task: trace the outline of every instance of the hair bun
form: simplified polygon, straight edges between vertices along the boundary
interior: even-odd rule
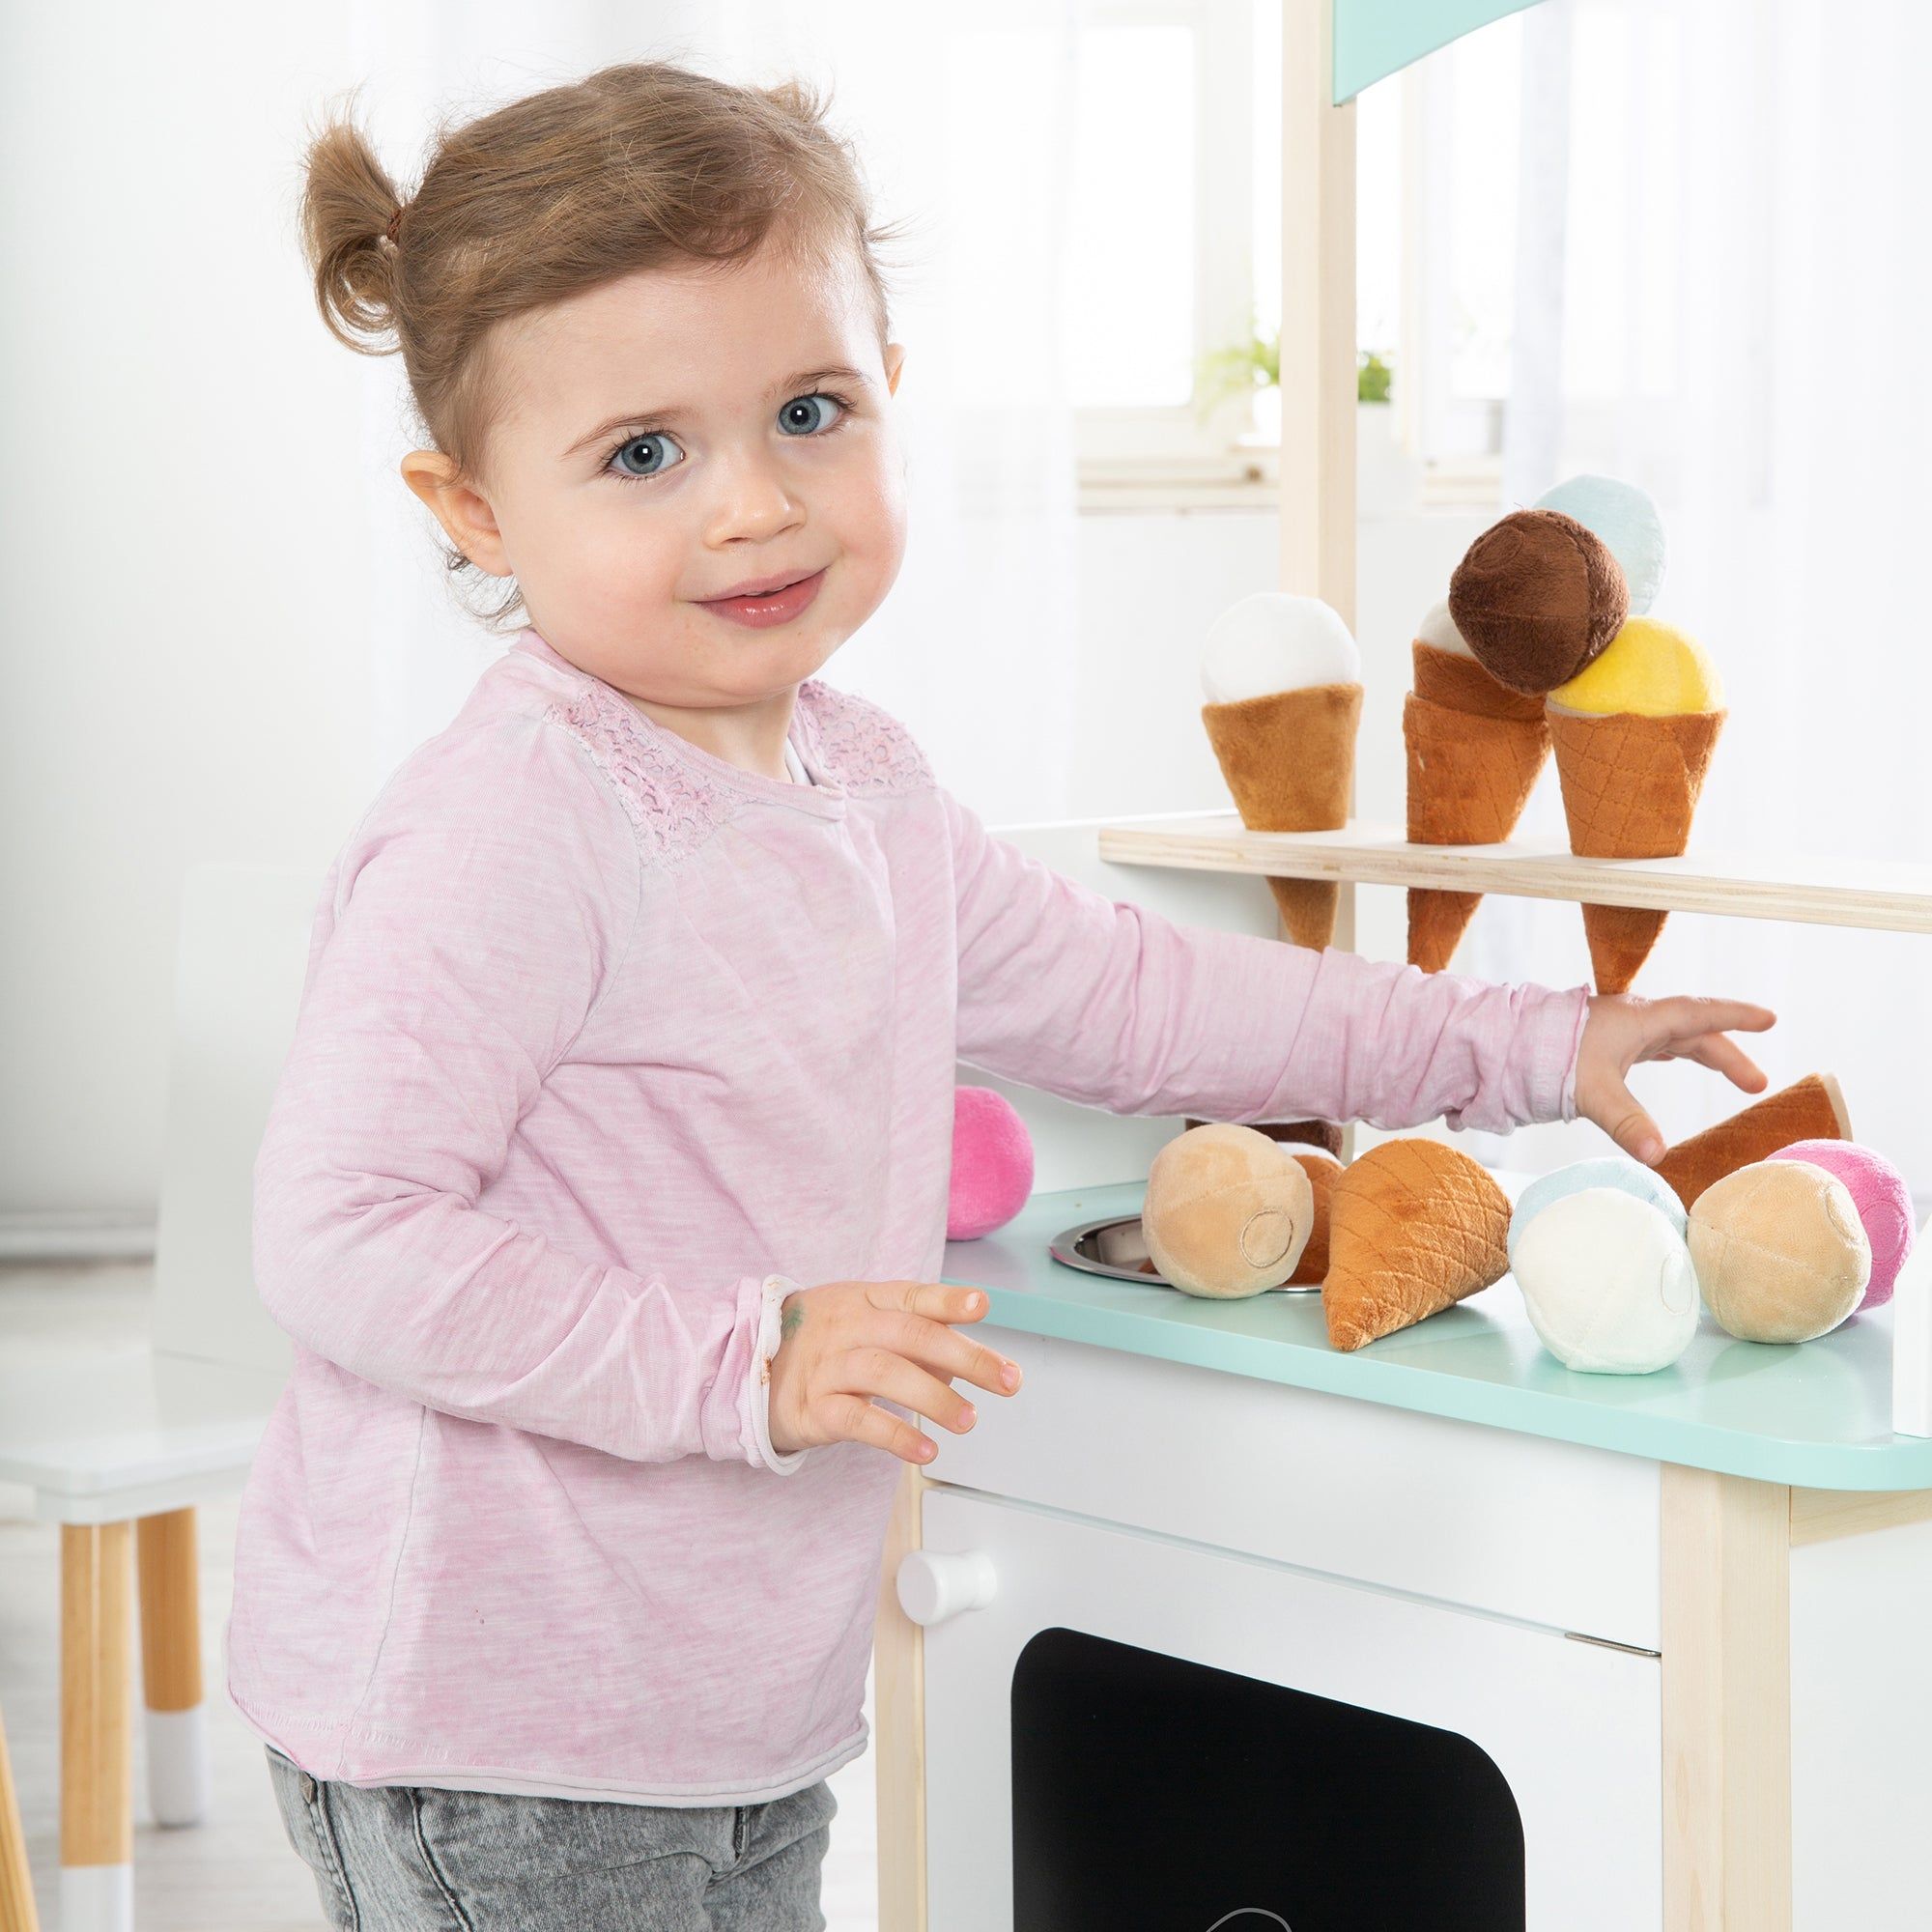
[[[316,301],[326,324],[337,338],[358,353],[381,355],[394,351],[393,256],[381,245],[384,238],[395,242],[394,225],[403,209],[402,198],[363,132],[345,112],[313,134],[307,150],[299,218],[304,256],[313,277]]]

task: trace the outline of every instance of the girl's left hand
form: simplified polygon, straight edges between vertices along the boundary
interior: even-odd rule
[[[1673,997],[1652,1001],[1637,996],[1594,994],[1579,1048],[1576,1083],[1577,1113],[1603,1127],[1625,1152],[1651,1166],[1665,1152],[1665,1142],[1656,1123],[1625,1085],[1628,1072],[1638,1062],[1687,1058],[1721,1073],[1746,1094],[1761,1094],[1768,1084],[1766,1075],[1727,1035],[1730,1030],[1764,1031],[1776,1023],[1773,1011],[1755,1005],[1696,997]]]

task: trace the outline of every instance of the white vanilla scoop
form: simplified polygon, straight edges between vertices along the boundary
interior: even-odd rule
[[[1241,599],[1215,620],[1201,647],[1200,666],[1204,693],[1210,703],[1230,703],[1285,691],[1362,681],[1359,648],[1336,611],[1318,598],[1285,593],[1261,592]]]
[[[1434,605],[1418,625],[1416,636],[1420,641],[1441,651],[1473,658],[1473,654],[1450,614],[1447,601]]]

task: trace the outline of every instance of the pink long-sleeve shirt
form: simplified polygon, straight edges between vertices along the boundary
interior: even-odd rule
[[[766,1375],[784,1293],[835,1278],[936,1279],[944,1241],[956,1059],[1118,1114],[1459,1122],[1494,1129],[1570,1115],[1585,995],[1496,986],[1168,921],[1073,883],[994,837],[939,784],[907,730],[871,703],[812,679],[799,689],[790,737],[810,785],[744,772],[664,728],[528,630],[481,677],[457,718],[397,768],[331,867],[317,915],[298,1021],[255,1169],[255,1280],[296,1357],[243,1495],[228,1646],[230,1696],[257,1732],[317,1776],[678,1804],[763,1802],[821,1778],[864,1748],[863,1688],[897,1457],[852,1441],[773,1453]]]

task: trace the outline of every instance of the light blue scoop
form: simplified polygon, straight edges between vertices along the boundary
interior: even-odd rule
[[[1520,1233],[1544,1209],[1559,1200],[1589,1188],[1613,1188],[1641,1198],[1662,1210],[1682,1237],[1687,1232],[1688,1214],[1678,1195],[1655,1171],[1624,1155],[1605,1155],[1575,1163],[1535,1179],[1522,1189],[1512,1215],[1506,1241],[1513,1267]]]
[[[1628,583],[1630,615],[1642,615],[1652,608],[1662,588],[1665,573],[1666,546],[1662,526],[1654,501],[1637,486],[1596,474],[1584,474],[1564,481],[1539,498],[1533,507],[1566,513],[1601,538],[1619,561]]]

